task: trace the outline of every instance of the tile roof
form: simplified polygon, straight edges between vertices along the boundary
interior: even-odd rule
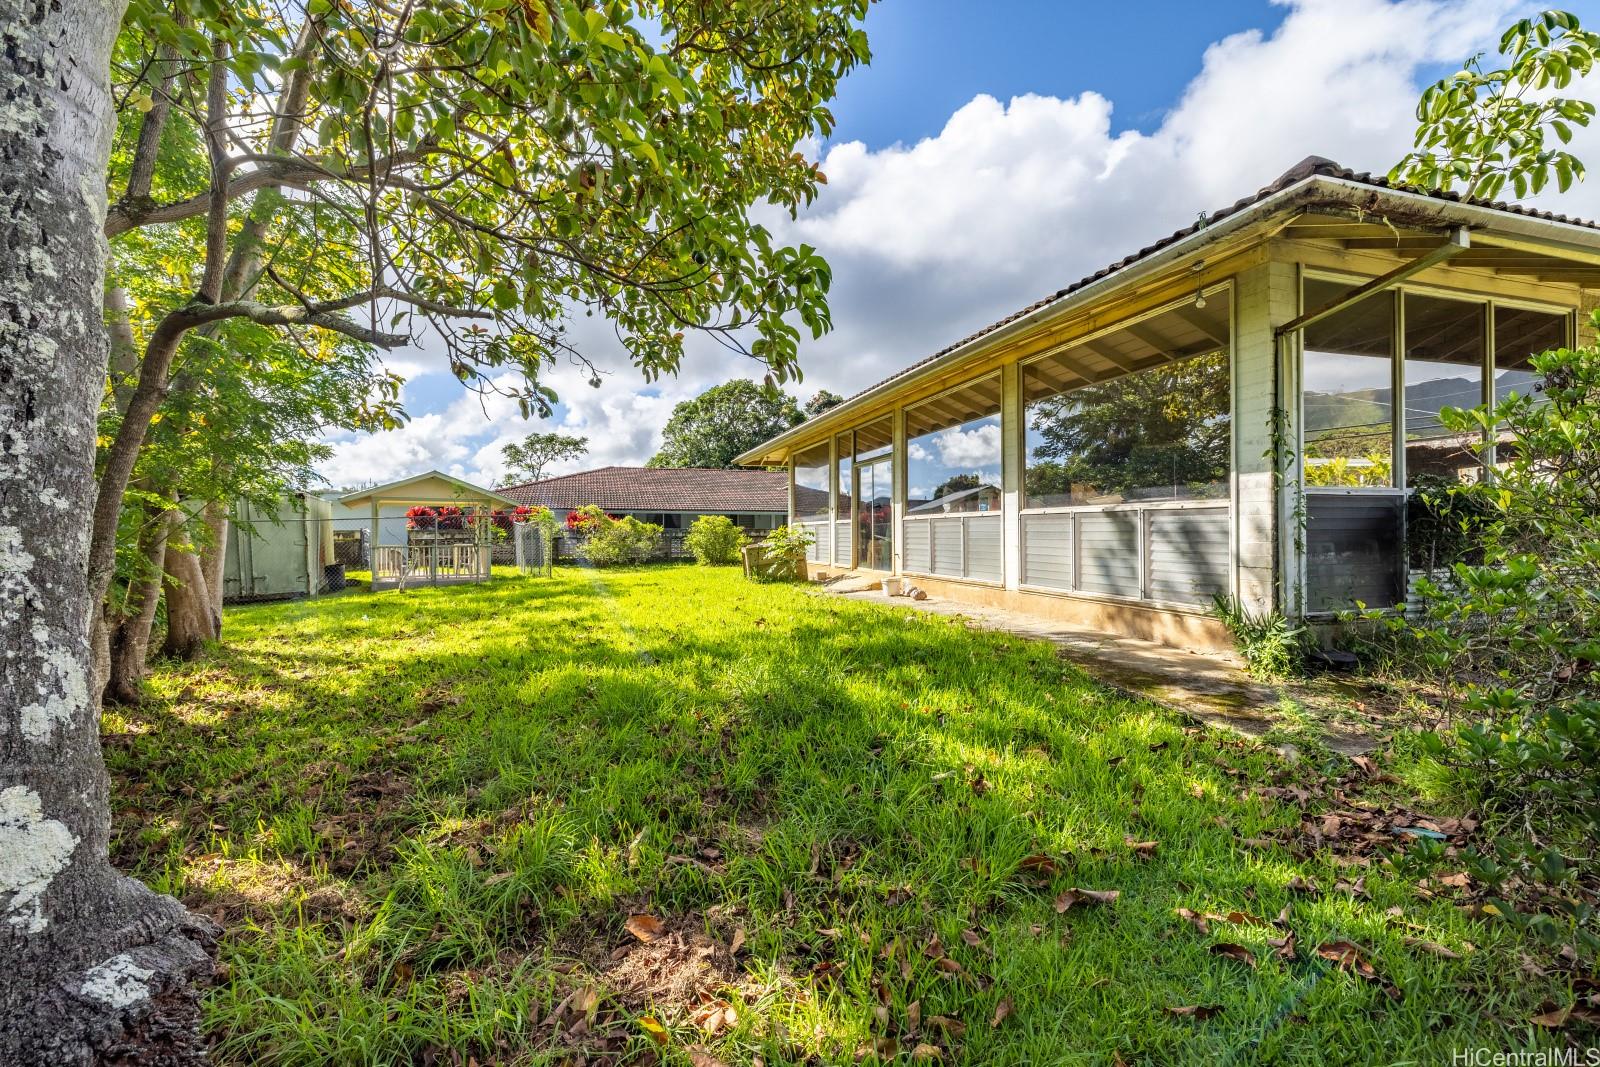
[[[540,505],[559,511],[595,504],[609,511],[788,512],[788,475],[783,471],[609,466],[505,488],[499,491],[523,504]]]
[[[869,393],[1065,297],[1231,216],[1248,209],[1306,179],[1319,176],[1341,179],[1380,189],[1420,194],[1438,200],[1455,202],[1538,219],[1600,230],[1600,223],[1505,202],[1466,197],[1457,193],[1425,189],[1391,182],[1384,176],[1354,171],[1326,158],[1313,155],[1305,158],[1268,185],[1230,205],[1200,216],[1197,221],[1140,249],[1136,252],[1089,275],[953,343],[847,398],[847,402]]]

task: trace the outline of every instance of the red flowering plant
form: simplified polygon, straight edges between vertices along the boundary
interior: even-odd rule
[[[436,513],[432,507],[419,505],[408,509],[405,514],[408,529],[434,529],[437,517]]]
[[[510,533],[514,524],[520,524],[532,521],[533,510],[530,506],[519,505],[510,509],[496,509],[487,517],[494,527],[508,534]]]

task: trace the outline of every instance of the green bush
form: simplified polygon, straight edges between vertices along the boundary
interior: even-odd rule
[[[701,565],[726,565],[738,562],[741,549],[749,543],[748,535],[725,515],[702,515],[694,520],[684,541],[685,546]]]
[[[789,581],[802,579],[805,575],[805,563],[807,550],[815,541],[814,534],[800,527],[786,525],[773,529],[761,543],[762,552],[753,569],[752,576],[761,581]]]
[[[1293,627],[1280,612],[1253,613],[1231,596],[1219,594],[1214,599],[1214,613],[1229,631],[1251,676],[1265,680],[1274,680],[1300,673],[1309,645],[1308,635],[1304,627]]]
[[[643,522],[631,516],[612,518],[596,505],[577,509],[582,519],[578,527],[588,534],[577,551],[588,561],[600,566],[642,562],[658,549],[662,526]]]
[[[1600,874],[1594,843],[1600,831],[1600,477],[1600,349],[1550,351],[1532,360],[1543,381],[1541,396],[1513,395],[1492,408],[1443,413],[1452,432],[1498,440],[1493,478],[1434,491],[1433,508],[1461,523],[1462,544],[1472,546],[1432,580],[1422,580],[1404,618],[1384,618],[1397,668],[1432,684],[1447,729],[1424,737],[1424,747],[1458,776],[1461,788],[1480,803],[1494,848],[1468,864],[1475,878],[1519,903],[1540,897],[1526,913],[1505,902],[1496,910],[1544,935],[1596,952],[1595,916],[1574,887]]]

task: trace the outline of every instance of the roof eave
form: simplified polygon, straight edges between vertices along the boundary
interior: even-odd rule
[[[1039,324],[1061,316],[1166,269],[1252,227],[1265,226],[1281,214],[1309,205],[1350,207],[1371,211],[1376,203],[1403,205],[1420,216],[1445,224],[1466,225],[1476,233],[1500,234],[1513,239],[1528,238],[1600,261],[1600,232],[1576,223],[1530,216],[1405,189],[1388,188],[1331,175],[1313,174],[1172,243],[1147,256],[1092,281],[925,364],[913,368],[734,458],[742,466],[767,465],[785,460],[797,442],[844,430],[860,410],[946,370],[953,364],[982,353]]]

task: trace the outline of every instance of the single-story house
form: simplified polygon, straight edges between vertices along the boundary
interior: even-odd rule
[[[503,488],[499,492],[523,505],[547,507],[560,520],[578,508],[594,504],[615,516],[629,516],[662,526],[664,530],[685,530],[700,515],[724,515],[748,531],[759,534],[785,524],[789,506],[789,474],[783,470],[741,470],[608,466]]]
[[[1380,608],[1402,604],[1408,587],[1407,524],[1416,489],[1442,479],[1478,479],[1497,444],[1487,441],[1484,459],[1440,423],[1440,412],[1539,387],[1528,358],[1551,347],[1594,342],[1590,319],[1600,289],[1600,226],[1525,207],[1404,188],[1312,156],[1263,189],[971,335],[738,457],[740,464],[789,467],[791,520],[815,533],[810,573],[906,574],[935,595],[1010,608],[1189,647],[1226,647],[1229,638],[1211,611],[1215,595],[1317,624],[1358,603]],[[982,508],[983,492],[922,506],[957,477],[1000,487],[998,507]]]

